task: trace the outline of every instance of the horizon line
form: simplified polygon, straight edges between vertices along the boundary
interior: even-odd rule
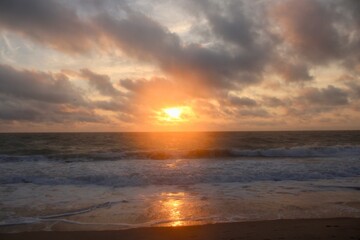
[[[0,130],[0,134],[32,134],[30,133],[37,134],[58,133],[65,133],[63,134],[70,133],[216,133],[237,132],[331,132],[352,131],[360,131],[360,129],[333,129],[323,130],[325,129],[311,130],[307,129],[305,130],[221,130],[223,131],[218,130],[200,131],[202,130],[196,131],[92,131],[41,131],[35,132],[37,131],[30,131],[26,132],[20,131],[15,131],[1,132]]]

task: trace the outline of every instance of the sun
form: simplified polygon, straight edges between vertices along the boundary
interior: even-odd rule
[[[172,107],[174,108],[167,108],[163,109],[163,112],[167,115],[169,119],[180,119],[183,112],[183,109],[176,107]]]
[[[193,114],[193,112],[191,108],[187,106],[177,106],[175,107],[169,107],[161,109],[155,114],[157,114],[157,118],[160,123],[176,124],[178,123],[187,122],[192,118]]]

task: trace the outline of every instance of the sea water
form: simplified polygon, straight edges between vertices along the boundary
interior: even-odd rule
[[[172,133],[16,133],[0,134],[0,232],[11,232],[45,230],[94,230],[117,229],[152,226],[178,226],[224,222],[306,218],[360,217],[360,131],[322,131],[318,132],[204,132]]]

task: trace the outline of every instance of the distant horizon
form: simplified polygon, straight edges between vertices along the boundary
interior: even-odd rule
[[[247,132],[334,132],[355,131],[360,131],[360,129],[333,129],[323,130],[325,129],[313,130],[306,129],[304,130],[247,130],[226,130],[220,131],[222,130],[215,131],[217,130],[211,131],[212,130],[206,131],[111,131],[92,131],[94,132],[88,131],[82,131],[74,132],[68,131],[50,132],[52,131],[46,132],[47,131],[41,132],[14,132],[16,131],[8,132],[0,132],[0,134],[15,133],[46,133],[216,133],[237,132],[241,133],[242,132],[246,133]]]

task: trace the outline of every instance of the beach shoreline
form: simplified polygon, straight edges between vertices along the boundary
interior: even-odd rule
[[[360,218],[334,218],[330,219],[309,219],[273,220],[246,222],[224,223],[178,227],[150,227],[111,231],[50,231],[32,232],[10,233],[0,233],[0,239],[5,240],[20,240],[25,239],[29,240],[36,239],[40,240],[45,239],[50,239],[54,240],[61,239],[75,239],[79,240],[106,239],[138,240],[143,239],[152,240],[173,239],[171,240],[183,239],[203,240],[208,239],[250,239],[248,240],[257,239],[349,239],[360,239]]]

